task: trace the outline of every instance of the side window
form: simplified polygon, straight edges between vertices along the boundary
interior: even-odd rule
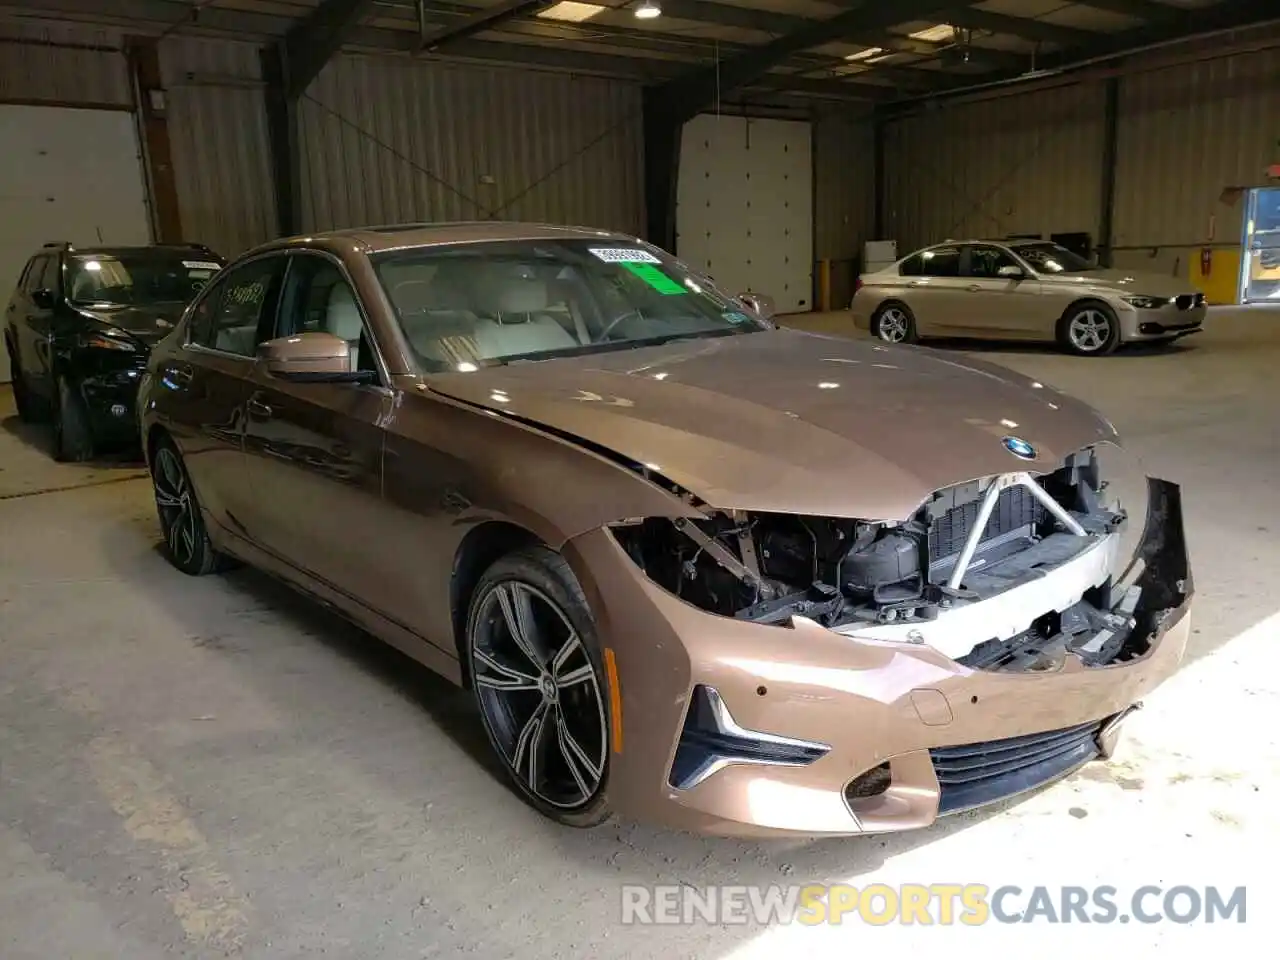
[[[46,267],[50,258],[46,254],[35,258],[30,262],[24,275],[23,291],[29,294],[41,288]]]
[[[191,343],[244,357],[255,357],[258,344],[270,335],[269,328],[261,329],[273,321],[284,263],[283,256],[274,256],[255,261],[229,270],[197,305],[191,317],[189,339]]]
[[[998,272],[1001,267],[1011,266],[1018,267],[1017,261],[1006,251],[998,247],[982,245],[974,245],[969,248],[969,257],[966,277],[994,279],[998,277]]]
[[[899,269],[900,276],[919,276],[923,275],[924,260],[922,254],[915,254],[902,262]]]
[[[920,275],[928,277],[958,277],[960,273],[960,250],[958,246],[943,246],[924,251],[919,255],[922,261]]]
[[[332,334],[347,342],[353,369],[371,371],[377,369],[371,344],[355,294],[340,268],[333,261],[318,255],[297,254],[292,257],[282,296],[275,336],[286,336],[303,333],[324,332]]]
[[[61,285],[61,258],[57,255],[51,255],[47,259],[43,276],[40,284],[41,288],[48,289],[56,294],[59,290]]]

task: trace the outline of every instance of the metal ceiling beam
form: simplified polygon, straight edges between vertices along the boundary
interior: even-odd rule
[[[332,57],[336,54],[360,22],[373,8],[375,0],[323,0],[312,12],[289,28],[282,41],[285,67],[285,91],[289,99],[295,99],[302,94]]]
[[[482,8],[468,15],[459,22],[438,29],[422,38],[421,48],[430,52],[436,52],[453,42],[471,37],[484,31],[492,29],[521,16],[534,14],[552,4],[556,0],[501,0],[494,5]]]
[[[1186,15],[1189,11],[1185,8],[1178,8],[1152,0],[1074,0],[1082,5],[1151,22],[1158,22],[1171,16]]]
[[[1280,11],[1274,0],[1232,0],[1217,6],[1192,10],[1170,8],[1174,14],[1155,26],[1147,25],[1115,33],[1100,35],[1090,44],[1045,54],[1038,60],[1036,73],[1031,76],[1014,72],[990,73],[958,83],[945,90],[913,100],[940,100],[992,87],[1008,88],[1021,82],[1040,81],[1047,74],[1061,73],[1066,77],[1078,72],[1083,78],[1104,69],[1107,62],[1159,48],[1175,46],[1181,42],[1280,22]],[[911,103],[903,102],[902,107],[909,110]],[[1176,54],[1169,53],[1170,60],[1176,60]]]
[[[897,0],[891,5],[865,0],[856,0],[857,5],[829,19],[818,21],[807,21],[805,26],[759,47],[751,48],[710,67],[704,68],[672,81],[656,92],[651,102],[662,105],[662,111],[671,123],[678,126],[709,106],[717,97],[729,94],[763,77],[772,69],[796,54],[827,43],[841,41],[851,33],[862,29],[880,30],[918,18],[926,18],[953,5],[956,0]]]
[[[1066,46],[1084,44],[1098,35],[1094,32],[1050,23],[1042,20],[999,14],[972,8],[957,8],[944,15],[943,19],[957,27],[1019,37],[1024,39]]]

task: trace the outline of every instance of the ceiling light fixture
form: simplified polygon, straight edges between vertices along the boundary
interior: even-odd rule
[[[848,61],[860,61],[867,60],[883,52],[883,48],[879,47],[870,47],[852,54],[846,55],[844,59]]]
[[[660,5],[654,0],[643,0],[634,8],[634,16],[639,19],[653,19],[659,17],[662,13]]]
[[[931,27],[911,33],[907,36],[913,39],[927,42],[938,43],[954,40],[956,32],[954,26],[947,24],[938,24]]]
[[[580,23],[592,18],[604,10],[604,6],[592,3],[576,2],[572,0],[564,0],[537,13],[536,16],[540,18],[567,22]]]

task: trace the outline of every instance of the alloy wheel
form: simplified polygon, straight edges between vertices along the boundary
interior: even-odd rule
[[[1082,352],[1097,352],[1106,345],[1111,335],[1111,320],[1099,310],[1087,309],[1079,312],[1072,317],[1068,327],[1068,335],[1073,346]]]
[[[878,332],[881,339],[893,343],[900,343],[906,340],[909,328],[909,320],[905,312],[900,307],[889,307],[881,313],[878,325]]]
[[[197,507],[192,497],[185,471],[173,450],[163,446],[156,452],[153,480],[156,501],[165,540],[174,559],[180,566],[193,565],[200,542]]]
[[[596,667],[581,636],[558,605],[540,589],[518,580],[504,580],[495,585],[483,599],[470,640],[472,674],[485,722],[505,762],[526,791],[549,806],[568,811],[586,806],[600,790],[605,771],[608,737],[605,708]]]

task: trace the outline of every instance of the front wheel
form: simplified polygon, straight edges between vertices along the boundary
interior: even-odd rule
[[[1079,355],[1102,355],[1114,351],[1119,344],[1120,333],[1118,320],[1110,308],[1100,303],[1091,303],[1072,308],[1060,321],[1058,333],[1059,342],[1067,351]]]
[[[605,681],[593,621],[580,586],[562,556],[543,546],[513,552],[495,563],[482,577],[470,605],[466,635],[466,651],[474,693],[488,738],[508,777],[524,799],[543,814],[568,826],[589,827],[606,821],[611,814],[606,792],[610,740]]]
[[[91,459],[96,448],[84,402],[80,395],[64,377],[58,377],[57,382],[57,404],[54,417],[54,458],[63,462],[82,462]]]
[[[910,309],[903,303],[894,302],[880,306],[872,316],[870,327],[872,335],[886,342],[893,343],[911,343],[917,340],[915,319]]]

